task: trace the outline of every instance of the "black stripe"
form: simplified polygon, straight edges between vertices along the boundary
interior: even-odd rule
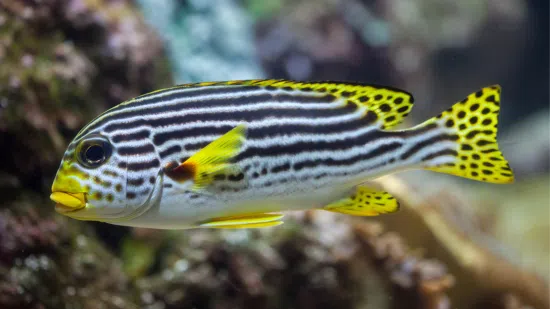
[[[161,159],[164,159],[169,156],[176,153],[180,153],[182,151],[182,147],[178,145],[174,145],[164,150],[159,152],[159,155]]]
[[[429,132],[439,127],[437,124],[438,123],[430,123],[430,124],[414,130],[409,130],[403,131],[404,133],[407,137],[411,137],[421,135],[425,133]]]
[[[123,155],[121,156],[135,155],[139,155],[143,154],[154,153],[155,149],[153,145],[149,144],[144,144],[146,145],[138,146],[130,146],[118,147],[117,150],[118,154]]]
[[[273,125],[256,129],[249,129],[247,133],[247,139],[256,140],[254,139],[278,138],[285,135],[306,134],[330,134],[347,133],[350,131],[355,131],[364,128],[370,124],[367,118],[358,118],[357,119],[353,119],[342,122],[331,123],[327,124],[320,123],[312,124],[287,124]]]
[[[130,171],[140,171],[147,170],[152,168],[156,168],[160,167],[160,163],[158,159],[155,158],[154,160],[146,162],[130,163],[127,164],[127,170]]]
[[[458,156],[458,152],[454,150],[448,149],[444,150],[429,154],[421,158],[421,161],[426,161],[431,160],[438,157],[442,156],[446,156],[450,155],[454,156]]]
[[[140,126],[158,127],[174,125],[193,122],[218,121],[227,121],[248,122],[259,121],[268,118],[301,118],[316,119],[334,116],[342,116],[353,112],[357,109],[357,105],[353,104],[347,104],[346,106],[332,109],[298,109],[290,107],[288,108],[279,108],[275,109],[269,108],[264,108],[259,110],[245,111],[235,111],[215,113],[195,114],[186,114],[175,116],[156,119],[147,119],[140,118],[131,122],[117,123],[111,123],[104,128],[105,132],[109,133],[118,130],[122,130],[134,128]]]
[[[377,140],[386,138],[402,136],[399,132],[392,132],[373,130],[356,137],[334,141],[318,141],[314,142],[306,141],[297,142],[292,144],[286,144],[275,145],[267,148],[259,147],[249,147],[244,151],[239,154],[235,160],[239,161],[256,156],[262,156],[295,155],[306,152],[326,150],[337,151],[344,151],[356,146],[361,146],[376,142]]]
[[[237,98],[227,98],[203,99],[197,98],[197,101],[176,103],[168,105],[162,105],[142,110],[136,109],[129,110],[121,114],[111,115],[112,108],[105,116],[89,126],[86,131],[92,131],[98,127],[110,121],[125,119],[135,116],[141,116],[156,114],[161,114],[169,112],[179,112],[183,113],[187,110],[200,108],[233,105],[238,106],[262,103],[271,103],[276,107],[278,102],[287,101],[298,103],[331,103],[336,99],[333,95],[317,96],[311,96],[279,95],[274,95],[270,93],[263,93],[263,94],[244,96]],[[301,110],[294,108],[281,106],[280,109],[285,109],[290,111],[295,110]],[[130,128],[134,126],[135,122],[130,122]],[[210,114],[214,116],[222,113]],[[264,109],[261,109],[254,112],[259,112]],[[318,111],[327,109],[315,109]]]
[[[351,165],[358,162],[363,161],[370,160],[383,155],[387,153],[399,149],[403,144],[400,142],[394,142],[382,145],[374,150],[367,153],[358,155],[345,159],[340,159],[340,160],[332,158],[321,159],[307,160],[300,162],[294,164],[294,170],[298,171],[304,168],[310,168],[318,166],[332,166]]]
[[[130,100],[130,103],[126,105],[119,105],[122,109],[148,105],[170,100],[181,98],[200,97],[221,94],[229,94],[241,92],[249,90],[257,89],[260,87],[254,86],[247,86],[237,85],[233,86],[229,85],[220,87],[215,85],[210,86],[188,87],[181,85],[184,87],[174,87],[159,91],[149,93],[138,96]],[[153,97],[166,93],[171,92],[175,91],[174,93],[162,96],[163,97]],[[142,100],[137,102],[131,102],[135,100]]]
[[[454,141],[458,140],[458,136],[456,135],[440,134],[418,143],[408,150],[408,151],[401,155],[401,160],[405,160],[409,158],[426,147],[435,143],[443,141]]]
[[[115,143],[118,143],[126,141],[140,140],[148,138],[150,135],[150,131],[145,129],[129,134],[121,133],[113,136],[111,140]]]

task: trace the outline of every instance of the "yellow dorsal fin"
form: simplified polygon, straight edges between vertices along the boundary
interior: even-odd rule
[[[239,229],[242,228],[259,228],[275,226],[279,225],[283,223],[280,219],[285,215],[277,213],[260,213],[258,214],[252,214],[236,216],[214,218],[210,220],[200,223],[198,227],[209,228]]]
[[[514,175],[508,163],[499,149],[497,142],[497,128],[500,105],[500,98],[501,88],[497,85],[493,86],[486,87],[470,95],[462,101],[457,103],[439,115],[428,120],[415,128],[436,125],[447,130],[456,137],[456,146],[452,153],[455,157],[455,162],[446,164],[433,166],[428,160],[426,169],[485,182],[496,183],[510,183],[514,181]]]
[[[358,216],[376,216],[385,213],[392,213],[399,210],[399,204],[393,196],[387,192],[374,189],[362,185],[358,185],[353,195],[349,197],[341,199],[323,207],[324,210]]]
[[[356,104],[366,106],[373,114],[366,113],[369,120],[377,120],[382,129],[389,129],[399,125],[409,113],[415,100],[411,94],[403,90],[391,87],[372,84],[365,84],[346,82],[329,81],[315,82],[302,82],[286,80],[272,80],[248,80],[227,82],[227,84],[236,85],[244,85],[257,86],[275,89],[293,90],[323,93],[330,94],[343,99],[348,100]]]
[[[236,167],[230,162],[240,151],[241,147],[245,140],[246,130],[246,125],[239,125],[215,140],[200,150],[180,165],[176,166],[168,166],[165,170],[166,175],[171,178],[180,181],[193,179],[194,183],[193,190],[200,190],[211,184],[216,174],[229,170],[236,173]]]

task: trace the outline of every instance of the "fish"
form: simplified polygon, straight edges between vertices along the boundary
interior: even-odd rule
[[[82,128],[67,147],[52,185],[51,199],[58,213],[77,220],[96,221],[125,226],[161,229],[222,228],[228,229],[273,227],[282,224],[285,211],[321,210],[357,216],[373,216],[396,213],[401,204],[391,193],[368,182],[379,177],[407,170],[421,169],[489,183],[504,184],[514,182],[513,172],[498,146],[497,135],[501,87],[494,85],[482,88],[433,117],[410,128],[398,127],[413,108],[413,95],[399,88],[365,83],[329,81],[304,82],[281,79],[255,79],[184,84],[147,93],[121,103],[105,111]]]

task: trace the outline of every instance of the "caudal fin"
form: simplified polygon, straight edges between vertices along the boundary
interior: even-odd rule
[[[470,95],[462,101],[457,103],[441,114],[423,123],[419,127],[436,124],[456,137],[457,142],[454,162],[441,165],[429,166],[425,169],[491,183],[510,183],[514,181],[514,175],[508,163],[499,149],[496,138],[498,121],[501,88],[498,84],[493,86],[486,87]]]

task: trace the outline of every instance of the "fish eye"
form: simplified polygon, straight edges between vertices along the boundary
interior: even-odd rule
[[[105,162],[110,156],[112,151],[111,145],[105,137],[101,136],[93,136],[81,142],[78,148],[78,161],[83,165],[89,168],[94,168],[99,166]]]

